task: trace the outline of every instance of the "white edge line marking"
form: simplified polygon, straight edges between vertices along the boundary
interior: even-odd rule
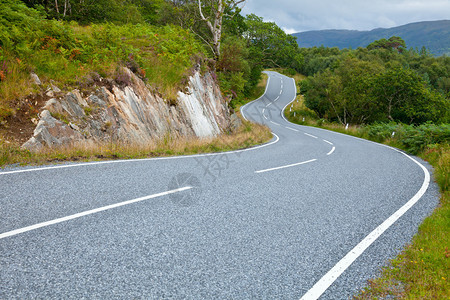
[[[21,170],[14,171],[0,172],[0,176],[3,175],[22,173],[47,170],[70,168],[87,166],[91,166],[107,164],[125,163],[134,162],[155,161],[164,160],[185,159],[197,157],[204,157],[222,155],[227,155],[244,152],[251,151],[270,146],[278,142],[280,139],[276,134],[272,132],[275,138],[275,140],[271,142],[261,145],[245,149],[226,152],[211,153],[194,155],[179,156],[154,158],[142,159],[118,160],[106,161],[85,163],[69,165],[54,166],[50,167],[37,168]]]
[[[261,99],[267,94],[267,92],[270,82],[271,77],[266,73],[268,75],[268,79],[265,90],[264,94],[259,98],[255,100],[248,103],[240,108],[241,113],[245,120],[248,121],[248,120],[245,115],[243,109],[244,111],[244,108],[248,105]]]
[[[284,115],[284,111],[286,110],[287,106],[296,100],[297,94],[297,87],[295,81],[295,79],[294,78],[290,78],[292,79],[292,82],[294,86],[294,96],[293,100],[286,104],[282,110],[281,111],[281,116],[287,123],[292,124],[294,123],[289,122]]]
[[[307,133],[304,133],[304,134],[313,138],[317,139],[319,138],[315,136]]]
[[[269,84],[270,82],[271,77],[270,77],[268,73],[266,73],[268,77],[268,80],[266,86],[265,91],[263,95],[265,95],[267,93]]]
[[[90,210],[68,216],[56,219],[50,221],[44,222],[29,226],[14,230],[0,234],[0,239],[16,235],[37,229],[75,219],[100,212],[119,207],[139,202],[172,194],[185,191],[193,188],[188,186],[185,187],[168,191],[147,196],[114,204]]]
[[[368,235],[346,255],[327,273],[300,299],[303,300],[318,299],[331,285],[355,260],[392,225],[401,217],[413,206],[416,204],[425,193],[428,188],[430,181],[430,174],[424,166],[416,160],[403,152],[393,149],[401,153],[418,165],[423,171],[425,176],[424,181],[419,191],[404,205]]]
[[[297,132],[299,132],[299,130],[293,128],[287,127],[284,128]]]
[[[310,160],[303,162],[288,165],[272,168],[263,170],[255,171],[255,173],[261,173],[268,172],[281,169],[288,168],[292,167],[309,163],[316,161],[317,161],[317,159],[313,159],[311,160]]]
[[[334,144],[324,139],[323,140],[323,141],[331,145],[332,145]]]
[[[327,156],[331,155],[335,150],[337,148],[333,146],[332,150],[328,153],[327,152]]]

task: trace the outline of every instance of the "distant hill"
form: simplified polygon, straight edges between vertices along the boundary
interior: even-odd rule
[[[433,55],[440,56],[445,54],[450,56],[450,20],[444,20],[440,21],[430,21],[413,23],[397,27],[386,29],[381,28],[368,31],[344,30],[326,30],[302,32],[293,34],[297,39],[299,46],[307,48],[317,46],[334,47],[355,49],[359,47],[364,47],[376,40],[393,36],[398,36],[404,39],[408,48],[417,48],[420,50],[424,45]]]

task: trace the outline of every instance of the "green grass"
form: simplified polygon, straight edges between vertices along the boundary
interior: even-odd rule
[[[420,225],[418,233],[400,255],[391,261],[389,266],[383,269],[380,277],[369,281],[367,287],[354,297],[354,299],[383,299],[392,297],[388,299],[450,299],[450,184],[450,150],[448,134],[450,133],[448,125],[437,126],[430,124],[416,127],[396,124],[378,124],[371,126],[351,126],[347,129],[342,125],[328,122],[317,118],[313,112],[304,106],[302,98],[299,94],[298,100],[292,103],[292,113],[287,109],[284,114],[291,122],[303,125],[319,127],[387,144],[414,153],[430,163],[434,169],[434,178],[440,187],[442,196],[439,207]],[[394,130],[396,134],[392,136]]]
[[[202,44],[188,31],[180,27],[172,26],[158,27],[144,24],[130,25],[99,24],[90,26],[81,26],[74,22],[65,22],[46,19],[39,13],[17,1],[13,3],[0,3],[0,121],[14,113],[18,99],[40,91],[39,87],[31,84],[30,73],[35,72],[43,83],[44,91],[52,79],[57,86],[66,91],[74,88],[87,89],[95,85],[95,80],[101,77],[110,78],[121,84],[126,84],[129,79],[119,71],[121,66],[126,66],[146,81],[169,101],[176,98],[177,92],[183,88],[195,64],[205,59],[206,55]]]

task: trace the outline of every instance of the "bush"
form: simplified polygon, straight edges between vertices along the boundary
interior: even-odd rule
[[[438,144],[444,144],[450,142],[450,124],[445,124],[437,125],[430,123],[426,123],[419,126],[390,123],[380,123],[378,124],[370,125],[362,127],[361,131],[368,135],[369,139],[379,142],[383,142],[389,139],[400,144],[405,150],[413,154],[417,154],[425,150],[429,145]]]
[[[0,105],[8,114],[4,113],[0,118],[11,114],[11,102],[32,92],[29,82],[29,75],[31,71],[35,72],[44,83],[52,79],[61,87],[71,88],[76,87],[93,73],[97,73],[104,77],[118,77],[116,73],[120,66],[129,66],[136,74],[145,79],[163,95],[176,96],[177,91],[184,85],[186,76],[190,74],[194,61],[205,56],[203,46],[190,32],[180,27],[173,26],[157,27],[145,24],[131,25],[98,24],[90,26],[81,26],[76,23],[45,19],[43,14],[37,10],[29,8],[19,1],[9,0],[0,2]]]

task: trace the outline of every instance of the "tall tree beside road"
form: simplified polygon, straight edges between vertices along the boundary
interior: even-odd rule
[[[259,56],[259,60],[265,68],[279,67],[295,69],[299,70],[299,66],[304,59],[298,50],[298,45],[295,37],[287,34],[278,26],[272,22],[265,22],[262,18],[250,13],[246,19],[247,30],[244,34],[245,39],[247,40],[248,46],[255,55]]]
[[[222,32],[223,18],[226,10],[229,11],[234,11],[240,4],[244,4],[246,0],[198,0],[199,13],[201,18],[207,25],[211,35],[211,39],[210,43],[214,53],[215,60],[218,61],[220,57],[220,48],[221,44]]]

